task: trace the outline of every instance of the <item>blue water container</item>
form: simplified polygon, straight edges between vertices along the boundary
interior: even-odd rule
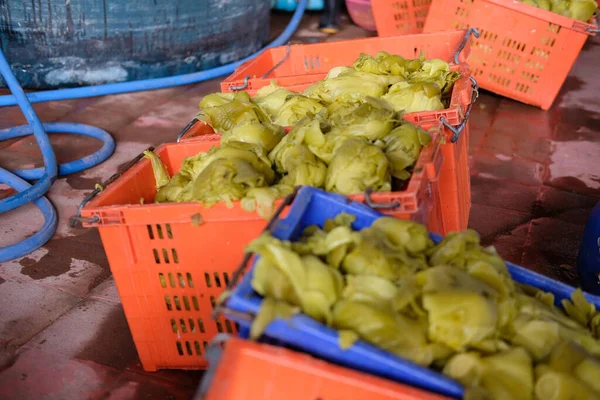
[[[600,202],[593,210],[587,222],[582,239],[578,256],[577,267],[582,288],[586,291],[600,296]]]
[[[108,83],[186,74],[216,67],[241,59],[260,49],[268,40],[271,1],[265,0],[7,0],[0,0],[0,45],[20,83],[27,88],[40,89]]]
[[[272,0],[272,7],[277,10],[288,11],[294,11],[297,6],[297,0]],[[307,7],[308,10],[315,11],[324,10],[324,0],[309,0]]]

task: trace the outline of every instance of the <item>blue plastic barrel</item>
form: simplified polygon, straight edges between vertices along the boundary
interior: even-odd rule
[[[0,44],[18,79],[24,87],[38,89],[97,84],[170,76],[200,71],[236,61],[258,50],[266,43],[269,34],[270,0],[0,0]]]
[[[578,256],[577,267],[582,288],[586,291],[593,294],[600,295],[600,202],[592,211],[585,228]]]

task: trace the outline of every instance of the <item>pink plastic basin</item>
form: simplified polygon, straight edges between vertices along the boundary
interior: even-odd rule
[[[370,0],[346,0],[346,5],[351,18],[354,23],[359,26],[367,30],[376,31],[376,27],[371,7]]]

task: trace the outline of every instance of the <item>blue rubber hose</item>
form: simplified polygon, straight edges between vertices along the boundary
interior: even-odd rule
[[[0,263],[24,256],[44,245],[53,235],[56,230],[58,221],[56,212],[49,200],[46,197],[42,196],[33,202],[40,210],[44,217],[44,223],[41,229],[31,236],[15,244],[0,248]],[[5,169],[0,168],[0,182],[8,185],[22,194],[32,186],[26,182]]]
[[[113,139],[107,132],[99,128],[87,125],[76,123],[46,123],[42,126],[47,133],[71,133],[78,134],[94,138],[103,142],[103,146],[99,150],[92,154],[77,160],[58,165],[58,175],[62,176],[83,171],[99,164],[105,160],[113,153],[115,146]],[[33,131],[29,125],[21,126],[0,130],[0,138],[5,139],[30,135]],[[44,168],[31,168],[33,169],[15,170],[10,172],[26,180],[34,180],[41,179],[45,173]]]
[[[0,214],[9,211],[31,202],[43,196],[50,188],[57,177],[58,171],[56,159],[49,139],[44,130],[43,126],[23,90],[17,81],[3,53],[0,50],[0,71],[13,95],[17,99],[18,104],[31,128],[42,153],[44,165],[44,173],[39,178],[38,182],[14,195],[0,201]],[[3,136],[0,136],[0,140],[4,140]]]
[[[288,42],[298,27],[309,0],[299,0],[298,6],[285,30],[272,42],[258,52],[236,62],[212,69],[184,75],[128,82],[91,86],[78,88],[54,90],[27,94],[28,99],[32,103],[84,98],[125,93],[160,89],[170,87],[181,86],[204,81],[230,74],[243,63],[255,57],[268,48],[280,46]],[[18,104],[16,96],[10,95],[0,96],[0,106],[10,106]]]
[[[42,124],[34,110],[31,103],[66,100],[159,89],[201,82],[232,73],[239,66],[269,48],[283,45],[290,39],[298,27],[309,0],[299,0],[298,6],[285,30],[272,42],[260,51],[240,61],[209,70],[178,76],[102,85],[25,94],[13,73],[2,51],[0,49],[0,71],[12,95],[0,96],[0,106],[9,106],[18,105],[26,118],[28,125],[0,130],[0,141],[29,135],[33,133],[40,148],[45,168],[38,168],[10,171],[0,168],[0,181],[18,191],[18,193],[0,201],[0,214],[17,208],[32,202],[42,211],[45,221],[43,227],[33,235],[16,244],[0,248],[0,262],[11,260],[28,254],[45,244],[53,236],[57,226],[57,217],[55,209],[45,195],[58,176],[79,172],[99,164],[108,158],[114,152],[114,142],[111,136],[101,129],[79,123],[52,123]],[[103,141],[103,146],[97,152],[81,159],[58,165],[46,132],[82,134]],[[33,186],[21,179],[38,180]]]

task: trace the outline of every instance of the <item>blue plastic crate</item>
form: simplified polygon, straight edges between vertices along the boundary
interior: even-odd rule
[[[297,6],[297,0],[272,0],[272,8],[277,10],[290,11],[290,12],[295,10]],[[324,10],[324,0],[308,0],[307,10],[314,11]]]
[[[298,314],[287,320],[277,319],[270,323],[265,331],[265,336],[297,349],[345,366],[452,397],[462,397],[464,390],[459,383],[441,374],[398,357],[363,341],[359,341],[347,350],[339,349],[338,332],[302,314]],[[311,225],[318,225],[322,227],[325,221],[343,212],[357,216],[352,229],[359,230],[368,227],[377,219],[384,216],[360,203],[351,202],[343,196],[329,193],[310,187],[304,187],[299,192],[286,218],[279,220],[273,225],[272,232],[273,236],[282,240],[296,240],[305,228]],[[247,334],[250,323],[247,318],[240,317],[239,313],[257,314],[263,298],[251,288],[252,271],[250,271],[233,291],[225,307],[236,312],[229,314],[225,311],[227,317],[236,321]],[[508,270],[515,281],[555,294],[556,304],[560,307],[560,300],[569,298],[574,288],[521,267],[507,262]],[[588,300],[600,308],[600,297],[586,294]],[[437,244],[442,237],[431,233],[431,237]]]

